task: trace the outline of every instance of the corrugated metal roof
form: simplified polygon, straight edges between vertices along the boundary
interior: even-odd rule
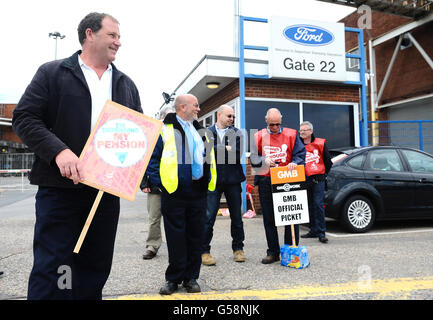
[[[417,19],[424,17],[429,14],[433,13],[433,0],[317,0],[319,1],[331,3],[354,7],[358,8],[362,5],[367,5],[373,10],[388,13],[412,18]]]

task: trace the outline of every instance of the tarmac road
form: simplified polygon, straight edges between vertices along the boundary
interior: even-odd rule
[[[354,299],[379,300],[409,299],[414,300],[433,300],[433,221],[384,223],[379,224],[367,234],[355,235],[345,233],[335,221],[327,221],[329,244],[322,244],[316,239],[301,239],[301,244],[307,247],[311,264],[308,268],[298,270],[282,266],[278,263],[264,265],[259,262],[266,252],[266,244],[261,216],[251,219],[243,219],[246,237],[244,250],[247,258],[245,263],[237,263],[232,260],[230,229],[230,221],[228,217],[219,216],[216,221],[211,253],[217,260],[216,266],[202,266],[199,282],[203,292],[199,294],[187,294],[184,289],[169,297],[163,297],[157,293],[165,281],[164,275],[168,260],[165,241],[155,258],[151,260],[142,260],[148,227],[145,195],[139,192],[134,203],[121,199],[121,213],[116,242],[112,271],[103,292],[104,299],[141,300],[151,299],[216,300],[284,300],[288,299],[315,300],[350,300]],[[32,243],[34,220],[34,190],[0,194],[0,269],[5,273],[0,278],[0,299],[26,299],[27,281],[32,265]],[[306,226],[301,226],[301,235],[307,231]],[[281,242],[283,229],[279,228]]]

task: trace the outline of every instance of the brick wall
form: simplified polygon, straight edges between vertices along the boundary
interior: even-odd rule
[[[402,25],[414,21],[410,18],[398,16],[375,11],[371,11],[372,15],[372,27],[369,31],[369,34],[364,30],[363,34],[364,36],[364,41],[369,41],[369,35],[370,34],[372,38],[376,38],[381,35],[394,29]],[[343,22],[346,27],[358,28],[358,19],[362,16],[355,11],[351,14],[340,20],[339,22]],[[346,51],[350,51],[354,48],[358,47],[358,43],[356,34],[351,32],[346,32]]]
[[[258,97],[263,98],[286,99],[309,100],[348,102],[359,102],[359,91],[358,87],[352,86],[345,86],[334,84],[301,83],[297,82],[270,80],[259,80],[247,79],[245,83],[245,93],[246,97]],[[237,79],[232,82],[217,94],[205,101],[200,103],[201,111],[199,117],[210,112],[223,104],[235,99],[239,96],[239,84]]]
[[[3,117],[7,118],[12,119],[13,112],[14,108],[15,110],[16,104],[6,104],[5,107],[5,113]]]
[[[2,126],[2,140],[7,141],[19,143],[23,143],[22,142],[18,137],[10,126]],[[13,112],[14,108],[15,110],[16,104],[5,104],[4,114],[1,115],[1,117],[9,119],[12,119]]]
[[[239,89],[238,80],[236,79],[215,95],[203,102],[199,101],[201,110],[199,114],[199,117],[210,112],[215,109],[224,104],[234,99],[239,96]]]
[[[299,83],[300,82],[269,80],[261,80],[247,79],[245,83],[245,93],[246,97],[268,98],[281,99],[307,100],[326,101],[353,102],[359,102],[359,88],[355,86],[351,86],[335,84]],[[212,111],[224,104],[238,97],[239,95],[239,81],[236,79],[222,90],[204,102],[200,102],[201,111],[199,117]],[[260,205],[258,191],[258,187],[255,187],[252,193],[253,201],[256,212],[260,213]],[[254,185],[254,177],[252,173],[251,165],[248,163],[246,167],[247,179],[248,184]],[[252,209],[249,199],[247,199],[247,203],[248,209]]]
[[[15,133],[12,129],[12,127],[8,127],[4,126],[2,128],[3,133],[2,138],[2,140],[7,141],[19,143],[23,143],[22,142]]]
[[[433,71],[419,52],[414,45],[399,51],[392,70],[381,99],[379,105],[433,93]],[[377,84],[378,92],[384,78],[398,39],[392,39],[376,47],[376,64]],[[431,33],[433,29],[433,21],[412,31],[411,34],[425,51],[429,57],[433,57],[433,38]]]
[[[414,46],[399,51],[395,63],[380,101],[379,105],[384,104],[433,93],[433,71],[422,57],[418,50]],[[397,16],[395,15],[372,11],[372,29],[369,30],[369,35],[364,29],[364,39],[366,43],[371,37],[374,39],[388,32],[413,21],[411,18]],[[377,90],[379,91],[395,48],[398,38],[395,38],[375,47],[376,61],[376,70]],[[433,27],[433,21],[411,31],[412,35],[432,59],[433,56],[433,38],[431,34]],[[357,11],[339,21],[345,23],[345,27],[352,27],[357,28],[357,22],[360,16]],[[356,34],[352,33],[346,33],[346,52],[358,46],[357,41]],[[381,109],[378,115],[379,120],[387,120],[387,109]],[[368,60],[368,50],[366,50],[367,62],[367,67],[369,67]],[[368,105],[371,101],[368,97]]]
[[[246,97],[276,98],[281,99],[316,100],[321,101],[358,102],[359,100],[359,88],[352,86],[345,86],[329,84],[305,83],[285,82],[273,80],[246,80]]]

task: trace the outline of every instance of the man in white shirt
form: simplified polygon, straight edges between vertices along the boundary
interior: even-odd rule
[[[102,197],[91,226],[79,254],[74,254],[73,250],[96,197],[98,190],[79,183],[81,176],[81,170],[78,158],[106,100],[108,99],[142,113],[138,91],[132,80],[113,65],[117,51],[121,45],[120,41],[119,24],[115,18],[107,14],[94,12],[87,15],[78,25],[78,34],[82,50],[78,51],[68,58],[45,63],[38,70],[15,109],[12,122],[14,130],[25,144],[35,153],[35,159],[30,176],[30,183],[39,186],[36,196],[36,217],[33,248],[34,261],[28,284],[28,299],[93,300],[102,299],[102,290],[110,273],[119,214],[119,198],[106,193]]]
[[[107,100],[112,100],[112,67],[110,63],[107,68],[104,72],[100,78],[94,69],[88,66],[84,63],[80,56],[78,56],[79,63],[85,77],[88,86],[91,93],[92,103],[92,108],[91,129],[93,129],[102,110]]]

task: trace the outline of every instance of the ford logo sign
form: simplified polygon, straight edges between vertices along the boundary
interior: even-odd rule
[[[294,25],[286,28],[283,33],[286,38],[291,41],[302,45],[313,46],[321,46],[329,44],[334,41],[334,37],[332,33],[323,28],[317,26],[311,25]]]

